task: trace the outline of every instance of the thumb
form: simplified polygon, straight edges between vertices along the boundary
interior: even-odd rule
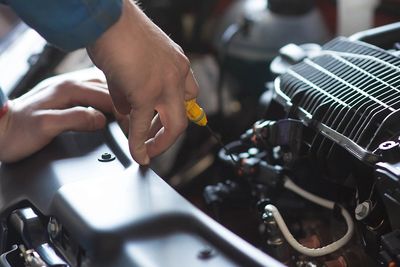
[[[147,107],[135,110],[133,108],[130,114],[130,124],[129,139],[130,151],[135,161],[142,165],[147,165],[150,163],[150,159],[148,153],[145,143],[148,138],[149,132],[151,126],[151,122],[154,116],[154,110]]]

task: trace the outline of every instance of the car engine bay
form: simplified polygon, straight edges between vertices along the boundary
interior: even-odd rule
[[[400,23],[394,23],[343,37],[337,37],[321,45],[313,43],[284,45],[271,60],[270,71],[262,77],[260,92],[234,91],[227,98],[224,92],[224,65],[240,64],[224,53],[219,63],[218,90],[213,96],[219,103],[218,109],[209,116],[209,124],[215,131],[216,139],[204,129],[193,124],[174,148],[148,168],[140,166],[131,159],[125,133],[111,116],[105,129],[91,133],[66,132],[57,137],[51,144],[32,156],[17,163],[0,165],[0,266],[9,267],[77,266],[262,266],[337,267],[400,266],[400,44]],[[22,38],[31,38],[36,45],[28,50],[17,45],[7,46],[9,54],[0,53],[0,67],[9,64],[7,55],[17,55],[25,65],[9,75],[11,82],[2,86],[9,96],[16,96],[51,74],[66,55],[52,47],[26,26],[17,26]],[[233,29],[229,36],[224,35],[226,48],[237,34],[246,34],[252,22],[246,21]],[[93,67],[64,75],[71,78],[102,75]],[[228,105],[242,108],[231,116],[220,107],[223,102]]]

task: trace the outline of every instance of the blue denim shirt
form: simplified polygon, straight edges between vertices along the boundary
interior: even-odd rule
[[[86,46],[92,43],[114,23],[118,20],[122,11],[122,0],[0,0],[0,3],[8,4],[22,19],[26,23],[38,32],[49,42],[62,49],[69,51]]]

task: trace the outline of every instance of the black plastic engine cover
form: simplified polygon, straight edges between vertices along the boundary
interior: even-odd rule
[[[93,133],[66,133],[57,138],[47,147],[33,156],[16,164],[2,165],[0,169],[0,212],[2,221],[6,220],[12,210],[22,205],[30,205],[45,216],[53,216],[68,230],[70,237],[82,247],[93,266],[243,266],[280,266],[282,265],[242,240],[208,217],[184,199],[150,169],[141,168],[130,160],[126,138],[116,123],[111,123],[106,130]],[[102,162],[97,159],[105,152],[115,155],[116,159],[109,162]],[[198,257],[205,248],[213,250],[210,257]]]

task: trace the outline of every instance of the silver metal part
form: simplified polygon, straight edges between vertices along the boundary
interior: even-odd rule
[[[366,218],[369,214],[371,210],[371,203],[369,201],[365,201],[356,206],[355,212],[355,216],[358,221],[360,221]]]
[[[25,266],[28,267],[47,267],[48,265],[41,259],[39,255],[36,251],[32,249],[26,250],[26,248],[22,245],[20,245],[19,248],[21,252],[21,257],[23,257],[25,262]]]
[[[48,224],[47,229],[48,233],[51,238],[52,239],[56,239],[60,233],[62,229],[62,227],[54,217],[51,217]]]

